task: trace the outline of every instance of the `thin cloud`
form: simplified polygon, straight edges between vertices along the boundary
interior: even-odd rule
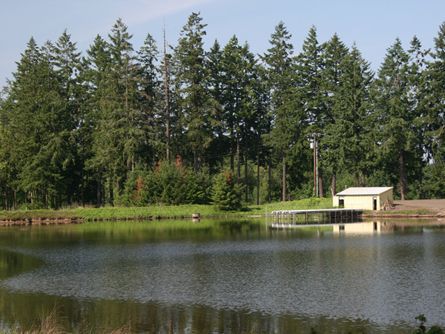
[[[194,6],[211,2],[215,0],[134,0],[131,5],[121,10],[118,16],[122,17],[127,24],[140,24],[183,10],[187,9]],[[128,2],[126,2],[127,6]]]

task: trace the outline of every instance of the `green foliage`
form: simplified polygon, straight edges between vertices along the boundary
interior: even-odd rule
[[[414,332],[414,334],[442,334],[445,332],[438,326],[432,326],[429,330],[425,325],[426,321],[427,323],[426,317],[422,314],[418,316],[417,315],[416,319],[419,323],[418,327]]]
[[[206,34],[205,28],[206,24],[202,23],[202,19],[199,13],[193,13],[189,16],[187,24],[183,27],[179,41],[174,53],[175,81],[177,89],[179,107],[182,117],[181,121],[184,127],[184,134],[191,149],[191,154],[193,158],[193,165],[195,170],[200,169],[205,150],[210,146],[211,140],[211,124],[212,120],[211,107],[211,97],[207,89],[208,72],[203,44],[203,38]]]
[[[427,165],[424,169],[424,173],[423,182],[418,189],[419,189],[423,192],[419,195],[423,198],[445,198],[445,162],[439,162]]]
[[[210,178],[207,171],[194,172],[191,168],[176,165],[166,162],[162,162],[152,171],[147,172],[141,171],[136,171],[131,173],[126,183],[124,192],[117,203],[122,205],[133,206],[141,206],[158,203],[167,204],[204,204],[209,203],[210,199],[211,185]]]
[[[239,210],[242,206],[242,189],[240,185],[236,183],[233,176],[231,172],[225,171],[215,176],[212,197],[214,203],[219,209],[224,210]]]
[[[261,57],[252,53],[247,42],[240,42],[235,35],[223,46],[217,40],[209,50],[205,49],[206,24],[199,13],[192,13],[183,28],[176,45],[171,48],[166,42],[162,58],[152,36],[148,34],[139,50],[134,50],[131,35],[121,18],[116,21],[107,37],[97,36],[83,57],[66,31],[55,41],[40,46],[31,38],[17,65],[17,70],[0,95],[0,207],[7,209],[69,206],[78,204],[143,206],[149,204],[210,203],[214,183],[222,199],[228,193],[224,207],[237,207],[238,194],[247,203],[289,200],[311,196],[313,187],[313,153],[308,140],[316,133],[319,143],[319,175],[323,190],[357,186],[397,186],[396,196],[411,198],[444,197],[445,127],[444,99],[445,73],[445,23],[440,27],[432,51],[424,50],[419,39],[414,37],[407,51],[398,40],[390,47],[376,77],[356,46],[346,46],[336,34],[325,43],[319,42],[315,26],[310,29],[300,53],[295,55],[290,33],[283,22],[278,23],[270,38],[270,47]],[[227,168],[231,171],[233,187],[228,190],[219,173]]]
[[[372,74],[367,63],[363,60],[357,48],[353,47],[351,51],[343,54],[338,66],[339,72],[335,88],[330,88],[333,92],[331,116],[334,121],[326,124],[325,131],[321,140],[322,150],[322,164],[336,175],[341,171],[346,171],[355,178],[349,185],[352,186],[364,186],[364,180],[372,169],[370,163],[373,159],[372,152],[368,149],[372,144],[369,137],[372,124],[371,109],[371,103],[369,95],[369,90],[372,79]]]

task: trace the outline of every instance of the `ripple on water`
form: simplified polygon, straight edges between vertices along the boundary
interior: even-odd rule
[[[37,269],[3,281],[2,285],[13,290],[43,293],[65,297],[128,300],[144,303],[153,302],[193,305],[206,305],[214,308],[243,309],[270,314],[293,314],[313,316],[323,315],[335,318],[366,319],[379,324],[392,324],[405,321],[411,323],[415,316],[421,313],[428,314],[429,321],[444,325],[445,306],[443,297],[445,293],[445,252],[442,233],[348,237],[298,238],[286,240],[267,239],[230,241],[149,243],[140,245],[125,246],[79,244],[75,246],[33,250],[33,254],[43,259],[47,264]]]

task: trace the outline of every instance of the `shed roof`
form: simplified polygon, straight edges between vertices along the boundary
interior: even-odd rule
[[[357,195],[355,196],[374,195],[378,195],[386,192],[393,189],[393,187],[353,187],[345,189],[341,192],[337,193],[337,196],[352,196]]]

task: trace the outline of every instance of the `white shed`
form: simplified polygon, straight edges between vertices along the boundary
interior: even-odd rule
[[[351,209],[372,210],[382,210],[385,203],[391,203],[393,200],[393,187],[352,187],[346,189],[341,192],[337,193],[333,198],[333,206],[336,207]]]

